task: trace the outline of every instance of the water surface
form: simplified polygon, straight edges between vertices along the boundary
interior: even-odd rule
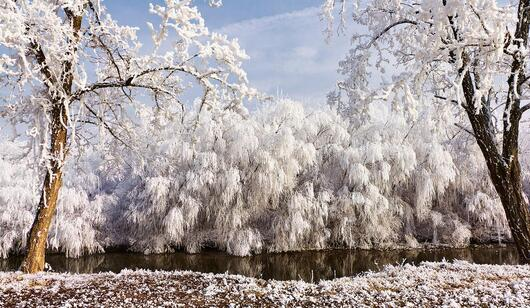
[[[451,248],[379,251],[373,250],[334,250],[312,251],[265,254],[248,257],[235,257],[216,251],[205,251],[198,254],[187,254],[183,252],[178,252],[169,254],[147,255],[125,252],[119,252],[100,254],[87,256],[76,259],[69,259],[59,254],[51,254],[47,256],[47,261],[56,272],[86,273],[105,272],[119,272],[123,269],[178,270],[189,270],[201,272],[240,274],[247,276],[264,278],[265,279],[318,281],[324,279],[356,275],[363,272],[380,270],[387,264],[397,264],[406,263],[417,264],[423,261],[464,260],[481,264],[519,264],[519,259],[515,247],[511,245],[504,246],[498,245],[491,246],[476,246],[460,249]],[[0,271],[13,271],[17,269],[21,260],[19,256],[0,260]]]

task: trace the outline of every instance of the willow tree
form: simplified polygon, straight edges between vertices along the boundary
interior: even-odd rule
[[[467,116],[469,126],[462,128],[473,135],[484,157],[492,183],[499,196],[505,211],[514,241],[523,260],[530,261],[530,215],[527,199],[522,190],[521,168],[519,161],[519,130],[523,114],[530,109],[528,97],[530,78],[528,64],[528,40],[530,17],[530,0],[523,0],[503,4],[495,0],[430,0],[415,1],[372,0],[361,6],[357,1],[350,8],[348,0],[327,0],[324,4],[324,13],[331,20],[337,7],[344,21],[349,8],[353,9],[353,20],[364,29],[353,37],[353,47],[348,56],[341,64],[341,71],[347,77],[339,85],[340,90],[348,95],[347,101],[339,103],[341,109],[347,113],[358,112],[364,101],[387,98],[397,91],[406,87],[402,102],[395,102],[394,107],[415,110],[414,102],[423,99],[428,99],[434,104],[453,104]],[[381,88],[370,83],[371,74],[379,69],[387,69],[386,75],[391,77]]]
[[[175,120],[183,119],[183,113],[187,105],[186,99],[198,104],[200,109],[209,108],[216,104],[222,104],[221,108],[237,110],[244,98],[253,94],[253,90],[248,87],[245,73],[241,68],[241,61],[247,57],[236,41],[228,40],[225,36],[208,31],[201,16],[190,0],[166,0],[164,6],[150,5],[149,12],[161,18],[160,25],[147,24],[152,34],[153,43],[143,48],[137,36],[137,28],[118,25],[98,0],[5,0],[0,5],[0,71],[2,116],[13,124],[16,132],[26,131],[33,140],[33,146],[39,153],[42,176],[41,196],[36,211],[36,217],[28,235],[27,253],[20,268],[25,272],[36,272],[44,270],[47,235],[54,215],[62,184],[63,168],[71,150],[97,140],[92,137],[99,132],[105,132],[127,147],[135,148],[135,116],[143,108],[152,108],[171,115]]]

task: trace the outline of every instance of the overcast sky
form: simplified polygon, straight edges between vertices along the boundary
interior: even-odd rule
[[[207,0],[195,0],[210,30],[224,33],[239,40],[241,45],[251,58],[244,66],[249,75],[250,82],[261,91],[274,95],[278,94],[299,100],[312,105],[325,104],[325,94],[333,89],[338,78],[337,69],[338,63],[347,53],[349,39],[345,36],[333,38],[330,43],[326,43],[322,31],[325,25],[319,18],[321,0],[224,0],[222,8],[210,8],[207,4]],[[137,26],[144,30],[139,34],[149,40],[145,25],[148,20],[153,20],[147,10],[149,2],[161,3],[161,1],[106,0],[102,2],[108,7],[109,11],[120,23]]]

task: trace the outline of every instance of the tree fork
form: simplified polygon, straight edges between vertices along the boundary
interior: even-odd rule
[[[523,262],[530,263],[530,212],[528,204],[523,195],[522,186],[521,171],[518,154],[518,141],[513,142],[510,160],[506,161],[498,152],[494,146],[494,141],[485,125],[488,125],[480,120],[481,113],[477,114],[472,110],[466,110],[476,136],[476,140],[486,161],[491,180],[501,200],[509,225],[513,239],[517,247],[520,256]]]
[[[515,243],[522,262],[530,263],[530,212],[528,204],[523,195],[522,187],[521,170],[518,153],[518,127],[520,118],[519,107],[517,103],[515,107],[516,114],[511,114],[512,130],[505,130],[503,150],[503,154],[501,155],[496,145],[491,122],[491,117],[487,106],[483,103],[478,113],[474,107],[473,100],[475,95],[473,85],[473,81],[470,73],[466,71],[462,83],[466,103],[464,107],[474,132],[476,140],[486,161],[491,180],[500,199]]]

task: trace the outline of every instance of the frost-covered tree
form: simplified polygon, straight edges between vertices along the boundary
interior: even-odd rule
[[[434,0],[412,1],[376,0],[363,2],[344,0],[327,0],[324,4],[324,13],[331,20],[338,8],[343,23],[348,10],[352,8],[353,21],[362,26],[360,32],[353,37],[353,47],[348,56],[341,64],[341,71],[347,77],[338,86],[348,97],[346,102],[334,99],[344,113],[352,115],[362,113],[367,104],[402,90],[405,84],[404,99],[395,102],[393,109],[408,109],[412,115],[417,111],[416,102],[428,102],[433,105],[448,104],[463,108],[470,126],[461,128],[473,135],[484,157],[491,181],[501,201],[514,239],[523,260],[530,261],[530,215],[527,198],[523,191],[520,161],[519,131],[522,115],[530,109],[528,98],[529,69],[528,64],[528,40],[530,17],[530,1],[501,2],[494,0]],[[374,70],[386,70],[391,70],[383,88],[373,85]],[[471,203],[479,204],[484,203],[478,199]]]
[[[166,0],[164,6],[150,5],[149,11],[162,19],[159,25],[148,24],[153,38],[153,48],[143,47],[136,35],[138,29],[118,24],[98,0],[7,0],[0,3],[0,71],[2,116],[13,125],[14,135],[39,152],[32,156],[40,162],[42,178],[41,192],[36,216],[28,236],[26,256],[21,267],[24,272],[43,271],[45,251],[49,231],[56,209],[68,157],[90,144],[96,143],[100,134],[112,135],[114,141],[134,151],[138,145],[137,120],[145,110],[151,110],[175,121],[184,121],[186,93],[193,96],[202,91],[195,103],[199,106],[196,117],[183,124],[193,128],[199,123],[201,111],[213,108],[238,112],[244,98],[255,93],[248,87],[245,73],[241,67],[241,61],[247,57],[237,43],[219,34],[209,32],[201,16],[190,0]],[[27,132],[32,139],[23,137]],[[162,126],[163,122],[150,124]]]

